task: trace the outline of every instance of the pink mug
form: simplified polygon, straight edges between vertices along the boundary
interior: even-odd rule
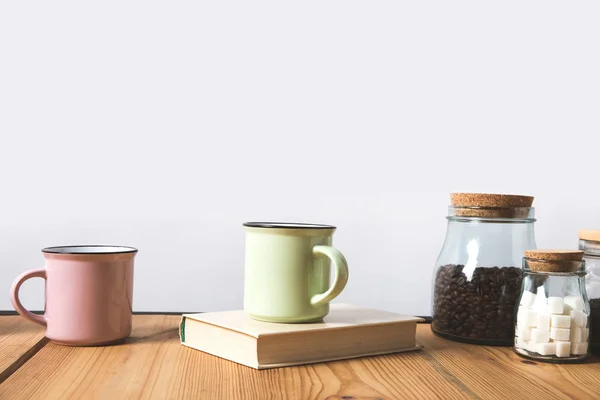
[[[46,327],[46,336],[55,343],[74,346],[89,346],[110,344],[122,341],[131,334],[134,260],[138,250],[131,247],[95,245],[65,246],[44,248],[42,251],[46,261],[45,268],[27,271],[16,278],[11,288],[11,300],[14,307],[22,317]],[[45,310],[43,315],[37,315],[25,310],[18,297],[19,290],[24,281],[35,276],[46,279],[45,292]]]

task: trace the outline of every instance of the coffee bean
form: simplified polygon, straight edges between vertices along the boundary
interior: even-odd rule
[[[590,339],[589,337],[591,351],[596,354],[600,354],[600,298],[589,300],[590,308]]]
[[[475,269],[470,277],[462,273],[464,265],[456,265],[451,264],[440,267],[435,277],[434,292],[434,304],[432,328],[437,333],[451,335],[481,343],[489,342],[495,344],[512,344],[514,332],[514,312],[515,304],[520,294],[522,277],[521,269],[514,267],[479,267]],[[600,315],[600,299],[597,309]]]

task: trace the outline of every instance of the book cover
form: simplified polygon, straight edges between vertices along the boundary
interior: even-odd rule
[[[180,340],[183,345],[238,363],[257,369],[261,369],[328,361],[415,350],[421,349],[416,340],[416,324],[423,321],[421,318],[384,311],[359,307],[352,305],[335,303],[330,305],[330,313],[319,323],[289,324],[265,322],[251,319],[243,310],[226,311],[183,315],[180,324]]]

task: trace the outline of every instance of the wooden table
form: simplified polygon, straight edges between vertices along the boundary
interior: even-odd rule
[[[583,364],[544,364],[521,359],[508,348],[476,346],[443,340],[433,335],[426,324],[418,325],[418,341],[425,347],[423,351],[295,367],[257,371],[180,345],[177,330],[179,317],[175,315],[135,315],[134,332],[126,344],[115,346],[78,348],[56,345],[43,338],[43,329],[16,316],[0,316],[0,399],[188,399],[389,399],[432,398],[457,399],[461,398],[550,399],[600,399],[600,360],[595,357]]]

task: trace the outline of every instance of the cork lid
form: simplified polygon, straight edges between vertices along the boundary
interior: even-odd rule
[[[579,239],[594,241],[596,241],[600,242],[600,231],[592,230],[580,230],[579,233]]]
[[[473,193],[451,193],[451,204],[455,209],[456,215],[467,217],[494,218],[528,218],[530,209],[533,203],[534,197],[530,196],[501,194]]]
[[[584,252],[580,250],[525,250],[525,256],[530,269],[534,271],[547,272],[574,272],[580,269]]]

